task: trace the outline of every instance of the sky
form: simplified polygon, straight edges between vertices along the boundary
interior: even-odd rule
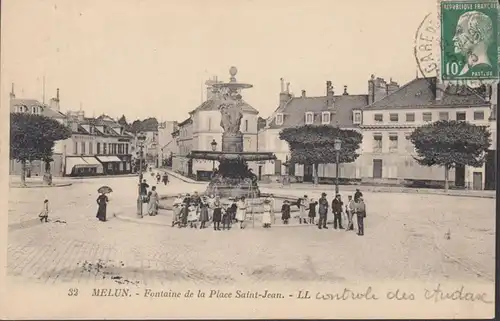
[[[281,76],[290,84],[290,89],[298,97],[304,89],[309,97],[325,95],[327,80],[331,80],[336,94],[341,94],[346,84],[350,94],[367,94],[367,80],[373,75],[404,84],[416,77],[417,67],[413,52],[415,32],[427,13],[436,11],[436,0],[272,0],[210,0],[60,0],[2,0],[2,58],[1,89],[2,105],[8,104],[8,94],[13,82],[17,98],[43,99],[43,81],[45,77],[45,102],[55,96],[56,88],[60,88],[61,111],[84,109],[86,116],[107,114],[113,117],[126,116],[130,122],[138,118],[156,117],[160,120],[183,120],[202,102],[203,82],[214,75],[223,80],[229,80],[229,68],[234,65],[238,68],[237,80],[255,86],[242,92],[244,99],[259,111],[261,117],[269,117],[278,105]]]

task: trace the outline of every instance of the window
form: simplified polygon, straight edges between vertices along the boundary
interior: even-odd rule
[[[439,120],[448,120],[449,118],[449,113],[447,112],[439,112]]]
[[[91,142],[89,142],[89,155],[93,155],[93,143]]]
[[[357,111],[355,113],[354,111],[353,122],[355,124],[361,124],[361,112]]]
[[[399,115],[395,113],[391,113],[390,116],[390,121],[393,122],[397,122],[399,118],[398,116]]]
[[[373,152],[379,153],[382,152],[382,134],[375,134],[373,135],[374,143],[373,148]]]
[[[389,150],[390,152],[394,152],[397,151],[398,147],[398,137],[396,133],[392,134],[389,134],[389,142],[390,140],[389,146]]]
[[[81,152],[82,156],[84,154],[86,154],[86,144],[85,142],[81,142]]]
[[[32,112],[33,114],[37,114],[37,109],[34,105],[32,108]]]
[[[482,111],[478,111],[474,112],[474,120],[484,120],[484,112]]]
[[[249,128],[248,130],[249,127],[248,124],[249,126],[248,119],[246,119],[245,122],[245,132],[248,132]]]
[[[122,145],[120,142],[118,145],[118,154],[122,154]]]
[[[311,112],[306,112],[305,117],[306,118],[305,123],[308,124],[313,124],[314,120],[314,114]]]
[[[280,113],[276,115],[276,125],[282,125],[283,123],[283,114]]]
[[[78,142],[75,141],[74,144],[74,148],[73,152],[76,156],[78,153]]]
[[[100,154],[101,152],[101,144],[99,143],[97,143],[96,150],[97,148],[96,153],[96,154]]]
[[[413,113],[406,113],[406,121],[409,122],[414,122],[415,120],[415,114]]]
[[[375,122],[382,122],[383,120],[383,114],[375,114],[374,117]]]
[[[456,120],[459,121],[465,121],[466,119],[466,112],[456,112]]]
[[[330,112],[323,112],[322,115],[322,124],[330,124],[331,119],[331,115]]]
[[[107,143],[103,143],[103,153],[104,155],[107,154]]]
[[[129,152],[129,145],[127,144],[125,144],[125,154],[127,154],[128,156]]]
[[[432,113],[428,112],[424,112],[422,115],[422,117],[423,121],[427,122],[431,122],[432,120]]]

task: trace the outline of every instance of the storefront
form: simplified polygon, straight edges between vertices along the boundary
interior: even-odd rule
[[[96,157],[103,165],[104,174],[107,175],[113,175],[120,174],[124,171],[119,169],[123,167],[123,163],[119,157],[115,156],[105,155],[107,156],[96,156]]]
[[[103,175],[103,166],[98,160],[93,157],[80,157],[76,156],[72,157],[66,157],[65,172],[65,176],[86,176]]]
[[[125,174],[126,173],[131,173],[132,171],[131,162],[132,164],[132,156],[130,155],[118,155],[118,157],[121,161],[120,166],[120,172]]]

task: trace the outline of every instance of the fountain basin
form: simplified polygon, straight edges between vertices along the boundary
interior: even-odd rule
[[[276,156],[270,152],[234,152],[208,151],[194,150],[186,157],[191,158],[209,160],[213,160],[221,162],[226,160],[237,161],[255,161],[276,160]]]

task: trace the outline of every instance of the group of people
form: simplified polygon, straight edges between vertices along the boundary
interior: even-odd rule
[[[169,178],[167,174],[168,173],[163,173],[163,175],[162,175],[158,172],[156,175],[157,184],[161,184],[160,183],[161,180],[166,186],[169,182]]]
[[[229,230],[234,223],[239,223],[240,229],[243,229],[248,205],[245,197],[235,198],[230,198],[228,202],[222,202],[218,196],[210,195],[209,197],[205,196],[201,196],[195,191],[193,195],[187,194],[183,197],[180,193],[173,203],[173,212],[172,227],[177,226],[180,228],[189,226],[191,228],[198,228],[198,221],[200,224],[199,229],[207,228],[207,224],[213,222],[213,229],[217,231],[221,230],[220,226],[222,222],[222,230]]]
[[[354,194],[354,198],[349,194],[347,204],[343,202],[340,194],[336,194],[331,203],[331,211],[333,214],[333,229],[344,229],[342,222],[342,215],[346,214],[348,223],[346,231],[354,230],[354,223],[353,218],[356,217],[358,228],[357,234],[361,236],[364,235],[364,219],[366,216],[366,207],[362,193],[358,188]],[[327,224],[326,223],[330,205],[326,197],[326,193],[322,193],[321,198],[317,201],[305,195],[301,198],[296,203],[300,210],[299,223],[302,224],[316,224],[315,220],[316,216],[316,208],[318,208],[319,219],[317,223],[319,229],[328,229]]]

